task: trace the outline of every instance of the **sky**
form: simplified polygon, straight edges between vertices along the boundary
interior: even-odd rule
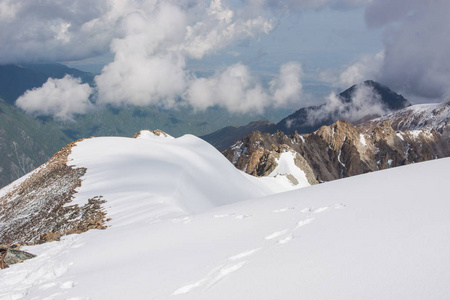
[[[443,0],[163,0],[74,0],[69,3],[58,0],[33,1],[21,0],[0,0],[0,63],[59,62],[98,74],[95,79],[95,87],[88,87],[76,78],[51,79],[40,88],[28,92],[18,99],[17,105],[30,113],[56,116],[61,119],[87,112],[100,106],[152,105],[167,108],[189,106],[200,111],[217,105],[233,112],[259,112],[274,108],[298,107],[314,104],[322,88],[327,94],[330,89],[341,90],[368,79],[375,80],[406,96],[412,103],[448,101],[450,92],[450,22],[447,14],[450,10],[450,1]],[[75,100],[69,107],[60,100],[64,96]]]

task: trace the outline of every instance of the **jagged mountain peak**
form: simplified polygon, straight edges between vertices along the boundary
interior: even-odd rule
[[[380,83],[376,82],[372,80],[367,80],[363,82],[355,85],[340,93],[339,96],[340,100],[347,103],[352,101],[352,98],[357,90],[362,87],[368,87],[373,89],[380,97],[381,102],[390,110],[395,110],[402,109],[411,105],[408,100],[401,95],[393,91],[388,87]]]
[[[317,106],[304,107],[291,114],[276,124],[275,129],[283,131],[287,134],[291,134],[296,130],[300,133],[312,133],[323,125],[330,125],[339,120],[344,118],[353,121],[375,114],[382,115],[395,110],[402,109],[411,105],[404,97],[394,92],[386,86],[371,80],[368,80],[353,86],[335,96],[330,96],[324,104]]]

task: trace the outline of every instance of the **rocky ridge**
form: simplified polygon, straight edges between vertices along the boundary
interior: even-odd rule
[[[0,192],[0,244],[10,245],[16,243],[27,245],[41,243],[49,241],[58,240],[61,236],[74,233],[80,233],[92,229],[105,229],[105,221],[106,213],[102,207],[104,201],[101,195],[88,200],[87,204],[82,207],[70,204],[77,188],[82,184],[82,176],[86,173],[86,168],[78,168],[68,165],[68,157],[71,152],[72,147],[76,146],[76,141],[68,145],[58,152],[46,163],[31,173],[4,188]]]
[[[329,126],[323,126],[313,133],[302,135],[295,132],[289,136],[280,131],[273,134],[257,132],[250,133],[222,153],[239,169],[256,176],[268,176],[276,167],[279,154],[288,151],[295,152],[298,161],[303,161],[298,166],[307,176],[310,183],[323,182],[403,165],[450,156],[450,127],[448,123],[450,115],[447,110],[448,105],[432,110],[430,106],[408,108],[388,116],[364,123],[356,126],[345,120],[336,122]],[[441,112],[442,122],[433,123],[424,121],[423,117],[431,111]],[[416,121],[410,121],[408,126],[399,121],[415,119],[405,112],[413,112],[417,116]],[[412,124],[429,124],[420,128]],[[405,114],[411,118],[405,119]]]

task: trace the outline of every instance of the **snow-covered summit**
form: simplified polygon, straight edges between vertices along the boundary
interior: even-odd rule
[[[271,189],[255,182],[253,178],[237,170],[214,148],[202,140],[192,135],[186,135],[177,139],[163,134],[157,135],[148,131],[142,131],[138,138],[105,137],[86,140],[80,142],[72,149],[72,153],[69,157],[68,164],[87,169],[86,174],[78,191],[75,195],[74,204],[81,204],[88,199],[101,194],[111,207],[109,214],[114,223],[116,210],[123,214],[125,208],[134,213],[147,209],[151,210],[156,216],[166,211],[170,211],[174,213],[196,213],[211,208],[269,194]],[[132,207],[130,203],[136,203],[140,208]]]

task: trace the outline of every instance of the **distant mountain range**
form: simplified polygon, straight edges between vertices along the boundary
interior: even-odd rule
[[[285,153],[292,153],[296,166],[306,174],[310,184],[338,179],[384,169],[450,156],[450,102],[438,104],[416,105],[402,109],[385,116],[356,125],[346,121],[338,121],[331,125],[322,127],[313,133],[300,135],[296,132],[288,136],[280,131],[274,134],[255,131],[248,134],[224,151],[224,155],[238,168],[252,175],[259,176],[276,176],[275,172],[280,163],[281,156]],[[283,176],[287,174],[277,174]]]
[[[270,133],[281,131],[286,134],[292,134],[297,131],[300,134],[311,133],[324,125],[330,125],[337,121],[347,117],[349,110],[355,110],[362,109],[366,103],[373,106],[376,105],[384,111],[389,112],[398,110],[412,105],[404,97],[394,92],[387,87],[379,83],[372,81],[366,81],[358,85],[354,85],[336,96],[339,102],[335,107],[325,104],[314,106],[304,107],[284,118],[279,122],[275,124],[263,120],[254,122],[244,126],[235,127],[231,126],[201,137],[213,145],[221,151],[232,145],[234,141],[241,138],[246,134],[257,130],[261,132]],[[371,93],[368,97],[377,96],[373,99],[359,99],[359,103],[355,103],[354,97],[360,87],[369,88]],[[321,118],[314,118],[319,114]],[[370,115],[371,118],[379,115]]]

